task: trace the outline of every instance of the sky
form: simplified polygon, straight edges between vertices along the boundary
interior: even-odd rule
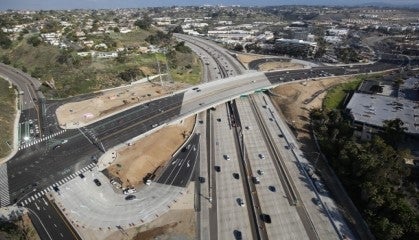
[[[18,10],[46,10],[86,8],[93,9],[116,8],[133,8],[167,6],[175,6],[205,5],[203,4],[215,5],[219,4],[226,5],[257,6],[289,5],[293,4],[314,5],[352,5],[375,2],[380,2],[394,4],[417,4],[419,0],[350,0],[352,1],[344,0],[267,0],[189,0],[0,0],[0,9],[3,10],[9,9]]]

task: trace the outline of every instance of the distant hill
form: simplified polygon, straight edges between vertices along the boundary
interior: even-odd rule
[[[372,2],[368,3],[359,4],[356,6],[367,6],[380,7],[384,7],[395,8],[393,7],[402,8],[407,8],[418,9],[419,11],[419,3],[407,4],[409,3],[399,3],[395,2],[391,3],[377,2]]]

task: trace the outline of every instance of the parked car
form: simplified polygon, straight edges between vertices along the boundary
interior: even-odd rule
[[[127,195],[125,198],[125,200],[131,200],[136,199],[136,196],[134,195]]]
[[[94,181],[94,182],[97,186],[101,186],[101,182],[97,179],[92,180]]]

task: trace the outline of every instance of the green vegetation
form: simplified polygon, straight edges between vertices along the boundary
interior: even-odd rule
[[[16,111],[15,108],[15,100],[16,96],[15,95],[14,88],[9,88],[9,83],[5,80],[0,78],[0,109],[2,109],[0,112],[0,126],[2,126],[2,131],[0,131],[0,157],[4,157],[8,155],[11,151],[11,147],[9,145],[13,145],[13,125],[15,118]]]
[[[376,136],[369,142],[358,141],[353,135],[353,128],[340,110],[315,109],[310,112],[310,117],[313,124],[313,129],[318,136],[321,149],[327,157],[329,162],[345,187],[354,202],[364,217],[370,228],[377,239],[419,239],[419,215],[415,206],[419,197],[415,190],[410,170],[405,163],[405,158],[409,157],[409,152],[398,148],[394,141],[394,135],[398,140],[403,139],[404,131],[403,125],[399,119],[386,122],[384,130],[380,135]]]
[[[165,63],[168,58],[171,72],[174,80],[190,83],[197,83],[200,79],[200,63],[187,47],[181,44],[176,45],[170,35],[151,29],[149,31],[141,30],[124,34],[116,33],[101,35],[88,36],[87,40],[92,40],[95,44],[104,43],[109,47],[106,51],[114,51],[119,47],[125,47],[125,51],[118,53],[118,57],[106,59],[88,56],[84,57],[79,56],[76,51],[71,49],[64,50],[40,41],[39,35],[27,35],[19,41],[14,42],[10,49],[0,49],[0,58],[3,62],[19,68],[44,82],[41,89],[48,98],[61,98],[86,93],[120,85],[133,80],[158,73],[157,64],[159,59],[162,73],[166,72]],[[142,53],[137,50],[142,47],[152,44],[165,51],[169,50],[167,54],[157,53]],[[171,58],[168,56],[173,52]]]
[[[362,79],[360,78],[356,78],[358,79],[349,82],[343,83],[335,87],[334,87],[329,91],[328,91],[323,103],[323,108],[331,110],[332,109],[336,109],[341,107],[345,99],[345,98],[349,92],[355,90],[362,81]]]

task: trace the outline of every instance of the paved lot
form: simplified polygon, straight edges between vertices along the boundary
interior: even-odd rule
[[[106,229],[110,228],[114,229],[118,227],[127,228],[149,222],[168,211],[171,206],[187,189],[174,186],[154,183],[149,186],[144,186],[135,193],[136,199],[130,200],[125,200],[126,195],[115,191],[107,178],[100,172],[93,170],[90,172],[86,172],[84,179],[78,178],[74,179],[62,186],[59,193],[54,193],[57,204],[61,209],[65,209],[66,215],[69,220],[87,228],[98,229]],[[103,184],[100,186],[96,186],[92,179],[98,179]]]

